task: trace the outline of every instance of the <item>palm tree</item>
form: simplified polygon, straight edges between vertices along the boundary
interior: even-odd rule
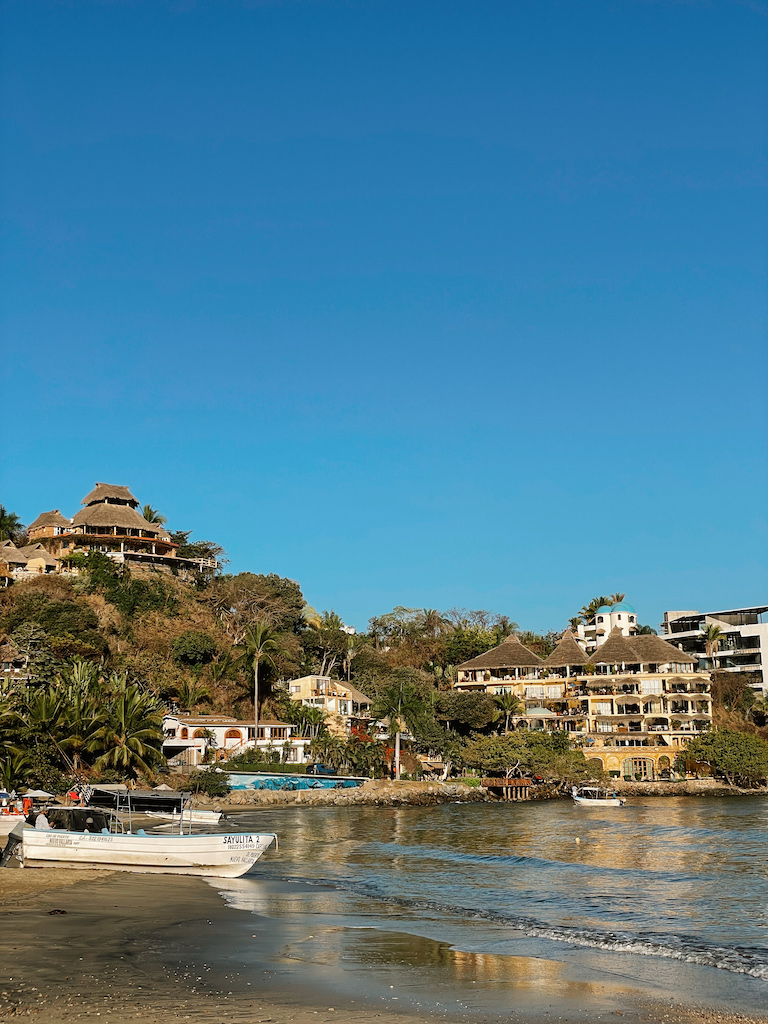
[[[165,525],[168,518],[160,514],[158,510],[154,509],[150,504],[145,504],[142,511],[143,518],[151,524]]]
[[[437,609],[423,609],[420,614],[421,616],[421,628],[424,634],[432,638],[439,636],[445,629],[448,624],[448,620]]]
[[[26,771],[31,764],[28,753],[22,752],[9,753],[4,757],[0,757],[0,788],[10,791],[23,783]]]
[[[350,634],[348,640],[346,653],[343,659],[343,668],[346,674],[347,681],[350,681],[351,671],[351,665],[353,660],[359,652],[360,649],[354,634]]]
[[[375,720],[389,719],[390,736],[395,738],[395,757],[394,766],[396,779],[400,779],[400,750],[401,732],[404,724],[408,729],[418,727],[424,715],[424,703],[413,685],[402,681],[398,681],[384,690],[371,706],[371,717]]]
[[[212,699],[210,692],[205,683],[199,680],[194,679],[192,680],[185,680],[176,687],[175,693],[177,702],[182,709],[190,711],[196,706],[202,703],[210,703]]]
[[[713,670],[716,669],[715,659],[721,643],[725,639],[725,635],[719,626],[713,623],[708,623],[701,631],[700,635],[704,641],[706,655],[711,660]]]
[[[129,684],[115,698],[105,715],[105,722],[93,737],[92,748],[104,751],[93,764],[98,768],[112,766],[118,768],[138,770],[151,775],[149,759],[153,753],[159,753],[162,740],[162,707],[155,697],[142,691],[136,684]]]
[[[327,735],[315,737],[310,744],[310,750],[314,758],[320,758],[321,762],[337,769],[341,767],[346,760],[347,750],[347,744],[339,737]]]
[[[8,540],[12,541],[24,532],[24,528],[18,516],[14,513],[10,512],[0,503],[0,541]]]
[[[592,622],[598,609],[602,606],[611,604],[611,599],[605,596],[594,597],[587,605],[582,607],[580,614],[584,621],[588,624]]]
[[[624,593],[617,592],[609,596],[609,604],[615,604],[623,602],[627,594]]]
[[[301,613],[301,617],[306,625],[311,628],[319,629],[322,623],[322,616],[310,605],[305,603]]]
[[[243,639],[241,643],[242,652],[239,660],[242,666],[246,668],[253,678],[255,738],[258,739],[259,696],[259,664],[263,660],[274,666],[276,656],[280,653],[281,646],[278,633],[265,621],[257,621],[245,629]]]
[[[517,713],[523,708],[523,704],[520,699],[509,690],[505,690],[503,693],[499,694],[494,697],[495,701],[505,716],[505,721],[504,734],[507,735],[509,731],[509,721],[511,716]]]
[[[572,630],[575,631],[579,628],[578,627],[583,621],[581,616],[575,616],[569,619],[569,625]]]

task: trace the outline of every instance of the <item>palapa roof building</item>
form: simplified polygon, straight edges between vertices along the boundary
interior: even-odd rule
[[[496,647],[457,666],[457,685],[486,684],[490,679],[507,680],[537,677],[539,668],[543,665],[543,659],[522,644],[513,633]]]
[[[564,633],[553,652],[544,659],[543,666],[549,669],[567,669],[581,667],[589,661],[589,655],[577,642],[572,631],[568,629]]]
[[[163,524],[149,521],[139,511],[140,503],[128,486],[97,482],[94,487],[82,500],[83,507],[69,520],[57,509],[41,513],[28,527],[29,538],[36,546],[34,572],[51,571],[51,559],[59,569],[72,564],[72,555],[99,550],[118,562],[142,563],[165,568],[201,571],[216,570],[216,559],[197,559],[179,558],[176,553],[178,545]],[[41,547],[47,555],[41,553]]]
[[[590,657],[587,663],[598,668],[602,666],[611,667],[634,665],[665,665],[690,666],[696,664],[696,659],[671,644],[652,634],[641,634],[628,637],[623,635],[621,629],[617,625],[607,639]]]
[[[54,536],[70,527],[72,521],[62,516],[60,510],[56,509],[51,511],[42,513],[28,526],[27,531],[30,537],[49,536]]]

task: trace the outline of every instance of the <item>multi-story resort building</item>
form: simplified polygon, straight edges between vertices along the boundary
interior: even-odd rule
[[[703,671],[721,671],[731,673],[748,674],[751,686],[768,694],[768,622],[764,621],[768,606],[747,607],[706,613],[695,611],[665,611],[661,628],[664,635],[698,660],[699,669]],[[722,635],[711,655],[707,653],[704,631],[710,624],[719,627]]]
[[[586,652],[568,629],[553,652],[543,660],[512,636],[490,651],[458,666],[455,688],[498,694],[510,691],[521,700],[522,709],[510,719],[515,728],[565,731],[574,745],[583,748],[587,757],[615,776],[646,779],[662,776],[671,769],[674,759],[692,737],[710,728],[712,717],[709,673],[699,671],[696,658],[654,635],[625,635],[617,622],[608,637],[591,653]]]
[[[9,541],[0,547],[0,575],[6,584],[16,579],[26,579],[44,572],[69,571],[74,554],[86,554],[94,550],[103,552],[116,562],[152,566],[167,571],[181,572],[216,571],[216,559],[195,559],[178,557],[177,545],[164,525],[146,520],[138,510],[139,503],[127,486],[99,483],[82,501],[83,508],[69,520],[57,509],[41,514],[28,526],[29,546],[18,551]]]

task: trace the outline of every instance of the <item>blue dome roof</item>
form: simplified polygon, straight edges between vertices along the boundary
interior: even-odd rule
[[[611,607],[607,605],[601,605],[597,610],[596,614],[599,613],[608,613],[611,611]]]
[[[610,609],[609,609],[611,613],[623,611],[633,613],[635,613],[635,609],[629,604],[624,602],[614,604]]]

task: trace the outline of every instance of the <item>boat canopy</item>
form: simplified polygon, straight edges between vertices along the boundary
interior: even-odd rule
[[[173,791],[167,792],[145,791],[117,791],[94,787],[90,787],[83,792],[84,799],[88,806],[140,813],[149,811],[173,813],[179,814],[191,798],[191,793]]]

